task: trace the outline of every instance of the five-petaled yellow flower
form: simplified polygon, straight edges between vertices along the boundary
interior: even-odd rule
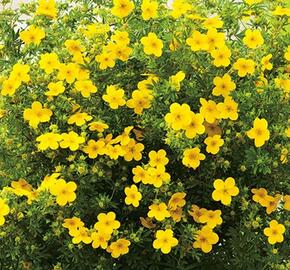
[[[170,105],[170,112],[165,115],[165,121],[170,125],[172,129],[177,130],[184,129],[190,124],[191,120],[191,111],[189,105],[185,104],[179,105],[181,104],[175,103],[174,103]]]
[[[50,117],[51,117],[53,113],[50,109],[44,108],[43,107],[41,103],[37,101],[36,101],[32,104],[31,108],[25,109],[23,114],[24,120],[29,121],[29,125],[34,128],[37,128],[40,123],[42,123],[50,121]]]
[[[239,194],[239,190],[237,186],[236,187],[234,178],[230,177],[229,177],[224,181],[221,179],[216,179],[213,184],[215,189],[212,194],[212,198],[216,201],[221,201],[221,203],[225,205],[229,205],[231,204],[232,196],[236,196]]]
[[[200,161],[205,159],[205,155],[201,153],[199,148],[198,147],[194,147],[196,148],[186,149],[185,150],[183,154],[183,156],[182,163],[186,166],[194,169],[198,169],[196,168],[199,167],[200,163]]]
[[[170,217],[170,214],[165,203],[162,203],[158,204],[153,204],[149,206],[149,210],[150,210],[147,215],[151,218],[154,218],[159,221],[163,221],[166,218]]]
[[[67,203],[72,202],[76,199],[76,195],[75,190],[76,192],[77,187],[76,183],[72,181],[68,182],[62,179],[58,179],[50,188],[50,193],[55,196],[56,196],[56,202],[61,206],[65,206]]]
[[[124,95],[125,91],[121,89],[116,86],[112,85],[111,85],[107,87],[106,92],[102,97],[104,101],[106,101],[109,105],[111,109],[117,109],[120,107],[125,105],[126,104],[126,100],[124,99]]]
[[[126,205],[131,205],[131,203],[134,207],[138,207],[139,206],[139,202],[142,198],[142,195],[138,190],[137,186],[133,184],[131,187],[126,187],[125,190],[125,194],[126,196],[125,201]]]
[[[114,5],[111,11],[113,15],[118,16],[116,17],[122,18],[126,17],[132,12],[134,8],[134,4],[132,1],[128,0],[113,0],[113,3]]]
[[[284,241],[284,237],[283,235],[285,232],[285,227],[283,224],[279,224],[276,220],[271,220],[269,226],[270,227],[265,228],[263,232],[268,238],[268,242],[272,245],[276,243],[280,243]]]
[[[196,248],[200,248],[204,253],[208,253],[212,250],[212,246],[218,242],[219,240],[219,238],[217,234],[213,232],[213,231],[210,227],[206,226],[205,226],[200,230],[198,230],[196,235],[195,238],[195,242],[193,243],[193,247]]]
[[[255,68],[255,62],[251,59],[240,58],[233,64],[233,68],[238,71],[238,75],[241,77],[245,77],[247,74],[252,75],[254,74]]]
[[[243,43],[248,46],[248,47],[253,49],[258,47],[262,45],[264,42],[263,36],[262,36],[260,31],[256,29],[255,30],[247,29],[245,32],[245,37],[243,39]]]
[[[256,147],[260,147],[264,145],[266,141],[268,141],[270,138],[270,133],[268,129],[268,123],[266,119],[262,118],[263,119],[257,118],[256,117],[253,124],[254,124],[253,128],[246,132],[247,136],[251,139],[254,139],[254,142]]]
[[[155,55],[156,57],[160,57],[162,54],[163,43],[161,39],[159,39],[155,33],[150,32],[148,35],[149,36],[143,37],[141,38],[141,42],[144,47],[144,50],[145,54],[150,55]]]
[[[204,143],[207,145],[206,150],[209,153],[213,154],[217,154],[219,152],[220,148],[224,143],[224,141],[221,137],[220,135],[213,135],[215,136],[210,136],[205,139]]]
[[[38,46],[45,37],[45,31],[40,28],[36,26],[32,25],[28,27],[28,29],[21,32],[19,34],[20,39],[27,45],[33,44],[37,46]]]
[[[129,251],[129,247],[131,243],[130,241],[123,238],[121,238],[114,242],[110,244],[111,245],[107,248],[107,252],[111,253],[111,255],[113,258],[117,258],[128,253]]]
[[[177,246],[178,242],[178,240],[173,236],[173,232],[171,229],[168,229],[164,230],[158,230],[156,233],[156,238],[153,243],[153,247],[156,249],[160,249],[163,254],[169,254],[172,248],[173,247]]]

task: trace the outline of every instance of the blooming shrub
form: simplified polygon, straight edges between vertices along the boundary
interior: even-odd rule
[[[290,169],[288,161],[290,129],[289,109],[290,73],[289,19],[290,11],[284,1],[272,0],[175,0],[169,5],[166,0],[129,0],[67,1],[41,0],[24,5],[16,11],[9,10],[9,1],[2,0],[3,10],[0,14],[0,126],[1,130],[0,151],[0,269],[223,269],[290,269]]]

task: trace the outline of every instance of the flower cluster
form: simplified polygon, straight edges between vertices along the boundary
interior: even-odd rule
[[[289,106],[290,80],[290,48],[288,36],[290,8],[281,0],[206,1],[190,0],[130,0],[70,1],[40,0],[36,3],[29,3],[14,11],[5,8],[0,14],[0,206],[1,243],[0,252],[1,269],[86,269],[191,269],[196,268],[211,269],[217,266],[241,269],[289,269],[290,205],[289,173],[290,129]]]

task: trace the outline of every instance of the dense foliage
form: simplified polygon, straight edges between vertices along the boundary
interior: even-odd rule
[[[172,4],[164,0],[91,0],[67,1],[41,0],[23,5],[17,10],[10,10],[11,1],[1,0],[3,8],[0,14],[0,232],[0,269],[78,269],[250,269],[290,269],[290,185],[288,155],[290,148],[289,94],[290,90],[290,48],[289,21],[290,9],[283,0],[174,0]]]

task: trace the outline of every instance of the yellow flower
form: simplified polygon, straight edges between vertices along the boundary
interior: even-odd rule
[[[225,42],[225,34],[221,32],[219,32],[214,28],[209,28],[206,35],[207,36],[208,50],[210,52],[215,49],[224,48],[224,53],[225,55],[229,55],[228,57],[229,59],[230,53],[230,52],[228,48],[226,47]]]
[[[207,209],[203,208],[201,208],[198,206],[193,204],[191,207],[190,211],[189,212],[190,216],[192,216],[193,220],[198,223],[202,223],[200,222],[200,218],[205,212],[206,214]]]
[[[231,53],[230,49],[226,46],[222,46],[220,47],[211,51],[211,55],[214,59],[213,64],[215,65],[213,66],[220,67],[222,66],[227,67],[230,63],[230,59]]]
[[[248,74],[253,75],[253,74],[255,70],[255,62],[252,60],[250,59],[240,58],[233,64],[233,68],[238,71],[238,75],[241,77],[245,77]]]
[[[103,233],[111,235],[115,229],[116,230],[120,227],[120,223],[117,219],[116,221],[116,215],[113,211],[106,213],[102,213],[98,214],[97,219],[98,221],[94,224],[94,228],[98,231]]]
[[[89,129],[90,131],[105,132],[103,131],[109,128],[109,126],[108,125],[100,121],[94,121],[96,122],[91,122],[89,125]]]
[[[81,53],[85,51],[85,47],[82,45],[80,40],[66,40],[64,44],[66,48],[69,52],[69,53],[73,55]]]
[[[220,148],[224,143],[224,141],[221,137],[220,135],[215,135],[211,137],[207,137],[204,142],[207,145],[206,150],[208,153],[217,154],[219,152]]]
[[[111,245],[107,248],[107,252],[111,253],[111,255],[113,258],[117,258],[128,253],[129,251],[129,247],[131,243],[130,241],[123,238],[121,238],[116,241],[110,244]]]
[[[284,55],[285,59],[288,61],[290,61],[290,45],[288,45],[287,49]]]
[[[238,187],[236,187],[234,178],[230,177],[229,177],[224,181],[220,179],[216,179],[213,184],[215,189],[212,194],[212,196],[213,200],[217,201],[221,201],[222,204],[226,205],[230,205],[232,196],[236,196],[239,194],[239,190]]]
[[[54,185],[60,175],[60,173],[54,173],[50,175],[46,175],[40,185],[37,190],[40,191],[46,190],[50,190],[50,187]]]
[[[183,208],[181,207],[185,206],[186,202],[184,198],[185,198],[186,194],[185,192],[176,192],[178,193],[174,193],[171,197],[168,203],[168,209],[171,210],[176,210],[178,208]]]
[[[183,208],[178,207],[174,210],[169,209],[171,210],[169,210],[171,217],[172,218],[174,222],[180,222],[183,214],[182,209]]]
[[[186,104],[183,104],[181,105],[177,103],[174,103],[170,105],[170,112],[165,115],[165,120],[168,125],[173,129],[175,130],[186,129],[186,127],[190,124],[191,120],[191,113],[190,106]]]
[[[223,95],[221,96],[226,97],[236,88],[236,84],[231,80],[231,76],[228,74],[224,74],[223,78],[218,76],[214,78],[213,82],[215,86],[212,92],[212,93],[214,96],[218,96]]]
[[[178,245],[178,240],[173,236],[173,232],[171,229],[167,229],[165,230],[157,230],[156,234],[156,238],[153,242],[153,245],[154,249],[161,249],[161,252],[164,254],[169,254],[172,248]]]
[[[197,134],[201,135],[202,134],[205,132],[205,126],[203,125],[204,119],[204,117],[200,114],[199,113],[195,114],[196,113],[191,112],[191,121],[188,126],[185,127],[185,134],[187,138],[191,139],[195,137],[196,137]]]
[[[103,232],[93,232],[91,235],[92,243],[92,247],[95,249],[101,247],[102,249],[106,249],[108,246],[108,242],[111,238],[111,235]]]
[[[97,88],[93,83],[91,80],[84,80],[80,81],[77,81],[75,84],[75,86],[76,90],[80,92],[83,97],[88,98],[92,93],[96,93],[97,92]]]
[[[0,198],[0,226],[4,224],[5,223],[5,219],[4,216],[8,215],[10,211],[10,209],[8,205],[5,201],[4,199]]]
[[[18,63],[14,65],[10,74],[9,79],[13,79],[13,80],[22,82],[26,83],[30,81],[30,77],[28,73],[29,73],[30,69],[29,65],[26,65]]]
[[[137,166],[132,169],[132,172],[134,176],[133,175],[133,180],[135,183],[139,183],[140,181],[144,184],[147,184],[148,182],[148,173],[145,169],[140,166]]]
[[[38,149],[44,151],[42,150],[46,150],[49,148],[53,150],[54,150],[58,149],[59,145],[59,143],[62,139],[61,135],[56,133],[50,132],[51,133],[46,133],[41,135],[36,138],[36,141],[39,142],[38,147]]]
[[[36,101],[32,104],[31,108],[25,109],[23,114],[24,120],[29,121],[29,125],[34,128],[37,128],[40,122],[41,123],[42,123],[50,121],[50,117],[52,116],[53,112],[49,109],[43,108],[41,103],[37,101]]]
[[[200,149],[197,147],[190,149],[186,149],[183,154],[183,158],[182,161],[183,165],[187,166],[188,167],[193,168],[194,170],[198,168],[200,164],[200,161],[205,159],[205,155],[201,153],[200,154]]]
[[[156,57],[160,57],[162,54],[163,43],[161,39],[159,39],[155,33],[150,32],[146,37],[142,37],[141,40],[142,45],[144,46],[144,50],[145,54],[150,55],[155,55]]]
[[[217,109],[219,112],[219,117],[222,119],[229,119],[234,121],[238,119],[238,104],[230,97],[225,97],[224,102],[222,103],[218,103],[217,105]]]
[[[50,193],[55,196],[56,196],[56,202],[61,206],[65,206],[67,203],[72,202],[76,199],[76,195],[75,192],[77,188],[77,187],[76,183],[72,181],[66,182],[65,180],[61,179],[59,179],[52,185],[50,189]]]
[[[104,24],[100,22],[95,22],[97,23],[94,23],[86,25],[86,28],[82,30],[83,34],[89,39],[91,39],[98,36],[105,34],[110,31],[110,26],[108,24]]]
[[[165,203],[161,203],[159,204],[153,204],[149,206],[150,211],[147,213],[148,217],[153,218],[154,218],[159,221],[163,221],[166,218],[170,217],[170,214],[168,210],[167,209],[167,205]]]
[[[63,227],[68,229],[69,231],[69,233],[72,237],[72,235],[76,235],[79,229],[83,227],[84,227],[84,223],[82,222],[80,218],[74,217],[70,218],[68,218],[64,219],[64,223],[62,225]]]
[[[157,151],[159,152],[154,151],[150,151],[148,157],[149,155],[149,165],[152,167],[158,167],[158,166],[162,167],[168,164],[169,160],[166,156],[166,151],[163,149],[161,149]]]
[[[76,75],[76,79],[79,81],[86,81],[90,79],[90,74],[89,70],[82,67],[78,66],[79,67],[78,71]]]
[[[16,78],[8,78],[8,79],[3,81],[1,92],[2,95],[5,96],[13,96],[18,88],[20,87],[21,83],[21,81],[17,80],[14,79]]]
[[[178,19],[179,18],[183,15],[185,14],[192,9],[192,6],[186,1],[188,0],[174,0],[172,4],[172,10],[171,15],[174,19]]]
[[[91,237],[89,235],[89,231],[88,229],[84,227],[80,227],[77,231],[73,231],[71,234],[72,238],[72,243],[74,244],[78,244],[82,242],[86,244],[90,244],[92,241]]]
[[[125,194],[126,196],[125,201],[126,205],[131,205],[131,203],[134,207],[138,207],[139,206],[139,202],[142,198],[142,195],[138,190],[137,186],[133,184],[131,187],[126,187],[125,190]]]
[[[146,183],[154,185],[154,187],[158,188],[162,186],[163,183],[167,183],[169,182],[171,177],[169,173],[167,173],[165,167],[163,166],[158,166],[155,168],[150,167],[148,170],[148,178],[146,181]]]
[[[110,53],[106,52],[104,52],[101,54],[96,56],[95,59],[99,64],[99,68],[102,70],[104,70],[108,68],[113,68],[115,65],[115,56]]]
[[[118,16],[116,17],[122,18],[126,17],[133,11],[134,7],[134,3],[129,0],[113,0],[113,5],[114,5],[111,11],[113,15]]]
[[[55,0],[39,0],[39,3],[35,14],[38,15],[43,15],[52,18],[56,18],[57,15],[57,11],[56,4]]]
[[[115,58],[120,60],[124,62],[127,61],[132,53],[132,48],[125,46],[127,45],[121,44],[113,44],[111,47],[111,52],[115,57]]]
[[[217,225],[221,225],[223,220],[222,221],[221,214],[222,214],[221,210],[207,210],[201,215],[199,219],[200,223],[206,223],[207,226],[211,228],[213,228],[217,226]]]
[[[158,17],[157,8],[158,10],[158,3],[157,1],[147,0],[143,0],[142,5],[141,3],[142,16],[145,21],[146,21],[152,18],[153,19]]]
[[[270,61],[271,57],[272,59],[272,54],[269,54],[267,55],[263,57],[262,56],[261,62],[262,66],[262,70],[272,70],[273,66],[272,62],[271,64]]]
[[[245,32],[245,37],[243,39],[243,43],[247,46],[252,49],[256,48],[260,46],[264,43],[264,40],[262,36],[260,31],[256,29],[255,30],[247,29]]]
[[[45,38],[45,34],[44,30],[33,25],[30,25],[28,29],[21,32],[19,34],[20,39],[27,45],[32,44],[33,44],[38,46],[41,42],[42,39]]]
[[[282,88],[287,95],[288,95],[289,92],[290,94],[290,79],[275,78],[275,84],[278,88]]]
[[[200,102],[202,106],[200,108],[200,114],[204,117],[205,121],[211,124],[214,123],[217,118],[219,118],[219,113],[217,109],[217,104],[213,101],[211,100],[207,101],[206,99],[202,98],[200,98]]]
[[[215,16],[210,18],[205,19],[204,23],[203,21],[203,26],[208,29],[211,28],[222,28],[224,23],[223,22],[219,16]]]
[[[110,157],[112,159],[117,160],[119,156],[124,156],[125,152],[121,145],[107,145],[106,148],[106,155]]]
[[[65,87],[64,86],[63,81],[59,81],[55,83],[52,82],[48,84],[48,87],[49,91],[47,91],[46,90],[45,95],[50,97],[55,96],[57,96],[65,91]]]
[[[75,151],[79,149],[79,145],[85,142],[85,138],[84,138],[73,131],[68,132],[70,133],[63,133],[61,134],[62,138],[62,140],[60,143],[60,147],[63,148],[68,148],[72,151]]]
[[[79,72],[79,67],[77,64],[73,63],[69,63],[67,64],[60,64],[59,68],[58,77],[57,75],[58,80],[66,80],[67,83],[71,84],[76,80],[78,72]]]
[[[268,237],[268,242],[272,245],[276,243],[280,243],[284,241],[284,239],[283,235],[285,232],[285,227],[283,224],[279,224],[276,220],[271,220],[269,225],[271,225],[263,230],[264,234]]]
[[[213,232],[213,230],[207,226],[203,226],[201,230],[198,230],[196,235],[195,238],[195,242],[193,243],[193,247],[195,248],[199,248],[205,253],[209,253],[212,249],[212,245],[216,244],[219,240],[219,238],[217,234]]]
[[[277,210],[279,204],[282,198],[283,197],[279,194],[276,194],[275,197],[268,195],[265,196],[265,200],[262,201],[261,204],[264,207],[266,207],[266,212],[268,215]]]
[[[127,101],[126,106],[133,109],[136,114],[142,114],[144,109],[147,109],[151,107],[151,102],[153,98],[149,91],[135,90],[134,90],[132,94],[132,98]]]
[[[193,31],[190,37],[186,39],[186,44],[190,46],[192,51],[207,50],[208,50],[208,40],[206,35],[204,34],[199,33],[201,32],[194,30],[196,31]]]
[[[266,200],[266,198],[268,194],[267,190],[263,188],[256,189],[255,188],[251,189],[252,190],[250,191],[254,194],[252,198],[255,202],[260,203],[262,205],[264,205]]]
[[[180,83],[184,80],[185,76],[185,73],[183,71],[179,71],[178,73],[172,76],[171,76],[169,80],[171,85],[173,85],[171,86],[177,90],[175,91],[179,91],[180,89]]]
[[[111,109],[117,109],[120,107],[118,106],[123,106],[126,104],[126,100],[124,98],[124,90],[120,89],[117,86],[111,85],[107,87],[106,94],[105,93],[102,97],[104,101],[108,102]]]
[[[124,31],[122,31],[116,30],[112,36],[111,35],[111,40],[117,43],[117,44],[128,45],[130,42],[130,40],[128,32]]]
[[[40,58],[39,63],[40,68],[44,70],[46,74],[51,74],[54,70],[59,68],[60,64],[57,53],[52,52],[54,53],[49,53],[41,54]]]
[[[88,153],[89,158],[93,159],[97,158],[98,155],[104,155],[106,150],[105,146],[105,142],[101,140],[96,141],[92,139],[88,141],[87,146],[85,146],[83,150],[87,155]]]
[[[271,13],[274,15],[278,16],[282,16],[287,15],[285,16],[290,16],[290,8],[288,8],[280,6],[276,6],[275,10]]]
[[[250,139],[254,139],[255,145],[256,147],[260,147],[264,145],[266,141],[268,141],[270,138],[270,133],[267,127],[268,127],[268,124],[266,119],[262,118],[263,119],[257,118],[254,120],[254,124],[253,128],[246,132],[247,135]]]
[[[84,113],[78,112],[70,116],[67,122],[67,123],[71,125],[72,124],[76,124],[77,126],[81,126],[85,124],[88,121],[92,120],[92,116],[91,116],[86,113]]]
[[[13,190],[12,190],[15,195],[20,196],[26,196],[33,191],[33,187],[24,179],[20,179],[17,181],[12,181],[11,186]]]
[[[125,150],[124,158],[126,161],[130,161],[134,159],[134,160],[138,161],[142,159],[142,153],[141,153],[144,149],[144,145],[141,143],[135,143],[137,142],[133,139],[130,139],[129,143],[128,144],[123,146],[124,152]]]
[[[290,195],[285,195],[283,198],[285,203],[284,204],[284,209],[288,211],[290,211]]]

